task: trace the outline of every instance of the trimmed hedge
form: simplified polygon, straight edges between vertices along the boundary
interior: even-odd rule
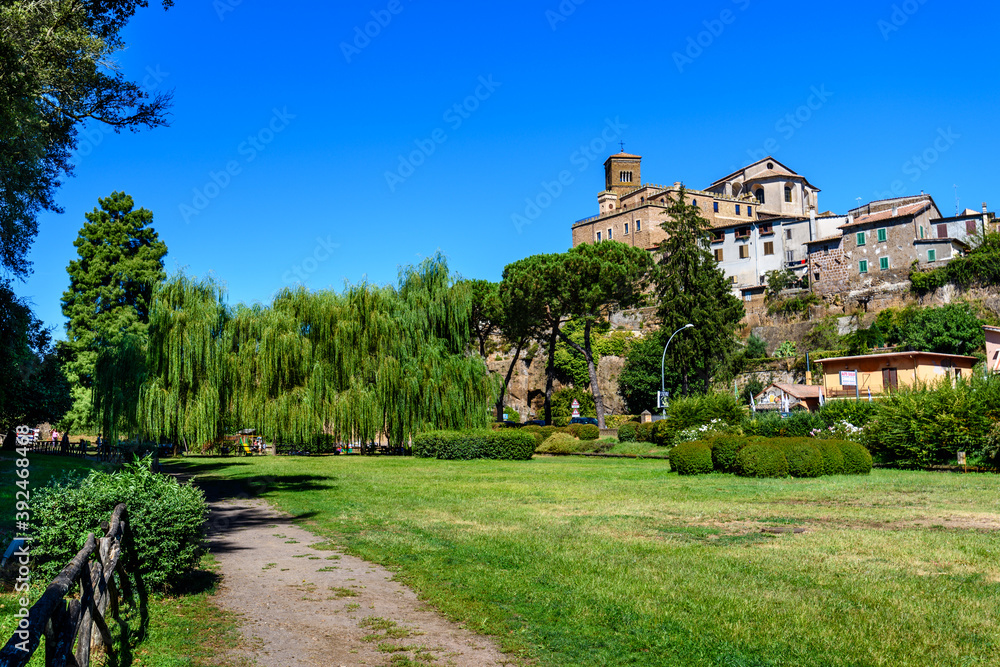
[[[735,463],[738,452],[748,443],[746,439],[740,436],[730,435],[720,435],[711,439],[712,447],[712,457],[714,469],[720,472],[730,473],[735,471]]]
[[[632,442],[636,441],[637,432],[636,434],[638,424],[627,422],[618,427],[618,438],[620,442]]]
[[[739,451],[736,458],[735,469],[737,475],[746,477],[765,478],[776,478],[787,477],[789,473],[787,459],[781,448],[769,443],[751,443]]]
[[[873,460],[869,451],[860,444],[848,441],[836,441],[839,447],[843,456],[844,464],[844,474],[853,475],[869,475],[872,469]]]
[[[823,458],[823,475],[837,475],[844,474],[845,469],[844,462],[844,456],[840,447],[838,447],[835,441],[819,439],[815,443],[816,447],[818,448]]]
[[[654,422],[647,422],[636,425],[636,442],[653,443],[653,432]]]
[[[813,478],[822,476],[824,471],[824,459],[820,450],[811,442],[793,442],[788,445],[785,452],[789,473],[792,477],[801,478]]]
[[[556,433],[544,441],[535,451],[539,453],[562,454],[573,453],[581,450],[581,442],[570,434],[566,433]]]
[[[579,425],[580,427],[577,431],[576,435],[581,440],[590,441],[599,439],[600,435],[600,431],[599,427],[591,424],[587,424],[583,425]]]
[[[438,431],[419,434],[413,441],[413,452],[415,457],[454,460],[488,459],[501,460],[530,460],[537,446],[536,436],[516,429],[497,431],[484,430],[464,431]]]
[[[670,450],[669,459],[671,468],[681,475],[690,475],[707,474],[713,472],[712,448],[706,441],[691,441],[679,445]]]

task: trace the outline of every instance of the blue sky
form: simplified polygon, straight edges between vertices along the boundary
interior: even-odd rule
[[[993,3],[926,0],[822,3],[722,0],[676,6],[672,3],[577,0],[477,4],[420,0],[272,3],[243,0],[203,0],[141,10],[125,32],[128,48],[118,58],[123,73],[151,89],[175,91],[170,127],[119,136],[89,126],[76,155],[76,174],[57,194],[65,214],[43,214],[32,254],[36,273],[15,291],[30,298],[38,316],[64,336],[60,302],[77,232],[99,198],[121,189],[155,214],[154,226],[168,246],[167,269],[202,276],[210,273],[228,285],[230,302],[268,302],[279,288],[302,282],[311,289],[342,288],[345,281],[395,282],[398,269],[441,250],[462,276],[499,280],[504,265],[531,254],[568,249],[572,222],[596,213],[605,158],[620,147],[643,156],[643,181],[699,188],[769,153],[821,188],[820,209],[839,212],[897,191],[931,193],[944,213],[954,213],[957,186],[962,208],[1000,207],[994,163],[998,153],[996,39],[1000,7]]]

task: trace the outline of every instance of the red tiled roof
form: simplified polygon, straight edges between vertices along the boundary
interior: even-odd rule
[[[792,397],[802,400],[813,398],[818,400],[820,393],[820,386],[815,386],[794,384],[774,383],[773,385]]]
[[[844,229],[876,222],[918,215],[931,207],[932,203],[929,201],[923,201],[898,207],[896,216],[893,216],[892,209],[890,208],[867,215],[856,218],[853,223],[848,223],[839,227],[839,229]]]

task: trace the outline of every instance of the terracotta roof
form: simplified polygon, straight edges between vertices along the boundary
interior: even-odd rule
[[[616,158],[637,159],[641,159],[641,156],[632,154],[629,154],[624,152],[620,152],[620,153],[612,155],[607,159],[610,160]]]
[[[892,208],[856,218],[853,223],[848,223],[839,227],[839,229],[845,229],[881,221],[897,219],[914,216],[918,215],[931,207],[932,203],[926,200],[898,207],[896,216],[893,216]]]
[[[974,363],[978,361],[977,357],[917,351],[902,351],[898,352],[868,355],[861,355],[819,359],[815,360],[815,363],[819,363],[851,361],[871,359],[886,359],[913,356],[933,357],[943,360],[947,359],[958,360],[966,360]]]
[[[818,239],[806,242],[806,245],[819,243],[830,242],[835,240],[839,241],[844,237],[841,235],[834,235],[836,236],[831,236]]]
[[[813,398],[818,399],[820,394],[821,387],[817,386],[779,383],[775,383],[771,386],[777,387],[787,394],[795,398],[802,400]]]

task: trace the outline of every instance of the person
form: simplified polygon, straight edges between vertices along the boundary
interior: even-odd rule
[[[54,445],[60,441],[60,434],[58,430],[54,429],[53,429],[51,433],[52,441]]]

